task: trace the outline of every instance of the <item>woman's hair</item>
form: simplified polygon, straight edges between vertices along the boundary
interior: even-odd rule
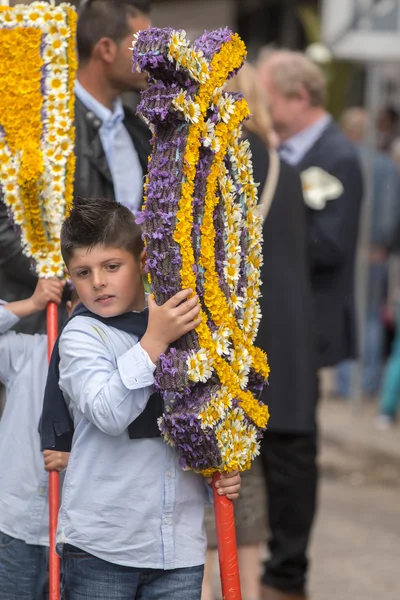
[[[226,90],[230,92],[238,92],[242,93],[248,103],[251,114],[250,118],[243,124],[244,129],[259,136],[265,143],[268,147],[271,145],[270,140],[272,133],[271,122],[267,106],[267,102],[257,79],[257,73],[254,67],[246,61],[243,66],[235,76],[227,82]]]

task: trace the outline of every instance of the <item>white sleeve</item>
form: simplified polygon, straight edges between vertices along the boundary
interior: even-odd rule
[[[6,308],[6,303],[0,300],[0,381],[6,385],[10,383],[24,363],[24,359],[26,348],[25,338],[28,337],[23,334],[19,334],[13,331],[9,331],[20,319]]]
[[[142,413],[153,390],[154,378],[153,374],[155,367],[139,344],[135,345],[120,357],[115,365],[107,345],[108,341],[99,327],[92,325],[89,320],[77,317],[67,327],[62,334],[59,345],[60,357],[60,388],[85,417],[103,432],[115,436],[119,435]]]

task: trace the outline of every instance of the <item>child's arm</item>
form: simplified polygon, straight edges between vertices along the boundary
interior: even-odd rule
[[[28,336],[9,331],[22,317],[44,309],[48,301],[54,301],[60,303],[63,284],[57,280],[40,280],[32,297],[24,300],[10,303],[0,303],[0,381],[6,384],[16,375],[21,367],[24,363]]]
[[[12,302],[7,304],[7,310],[11,311],[17,318],[22,318],[45,309],[49,302],[54,302],[60,305],[64,283],[57,279],[40,279],[32,296],[31,297],[20,301]]]
[[[150,301],[149,327],[141,341],[118,358],[116,368],[112,361],[106,334],[100,325],[95,325],[87,319],[76,317],[66,328],[61,337],[59,346],[60,356],[60,387],[84,416],[104,433],[116,436],[121,434],[143,411],[151,394],[154,381],[155,362],[160,354],[168,347],[168,339],[173,341],[197,325],[199,320],[192,321],[197,317],[199,311],[197,297],[177,306],[192,293],[184,290],[160,308]]]
[[[61,293],[63,285],[60,281],[52,280],[41,280],[37,285],[32,297],[18,302],[11,302],[7,304],[0,301],[0,381],[7,384],[14,378],[25,363],[25,358],[28,342],[31,336],[15,333],[15,331],[9,331],[19,320],[20,318],[43,309],[49,301],[59,302],[61,298]]]
[[[231,500],[235,500],[239,497],[239,493],[241,488],[241,478],[240,474],[237,470],[229,473],[222,473],[219,481],[217,481],[216,486],[219,495],[224,495]],[[206,479],[206,481],[209,486],[212,486],[212,477]]]
[[[44,450],[43,455],[45,470],[49,472],[55,471],[60,472],[66,469],[68,464],[70,453],[66,452],[62,452],[49,450]]]

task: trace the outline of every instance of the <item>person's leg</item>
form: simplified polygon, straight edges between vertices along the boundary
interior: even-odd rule
[[[201,600],[202,585],[204,570],[204,565],[200,566],[170,570],[143,570],[141,576],[135,600]]]
[[[342,398],[348,398],[350,394],[351,386],[351,374],[352,360],[345,360],[338,364],[335,370],[335,391],[336,395]]]
[[[201,600],[214,600],[213,586],[214,570],[214,558],[217,550],[211,550],[207,550],[206,561],[204,570],[204,574],[202,586],[202,591]]]
[[[254,545],[242,546],[238,548],[239,567],[240,569],[240,576],[242,595],[243,600],[260,600],[261,596],[260,574],[261,554],[260,544],[252,544]]]
[[[382,306],[384,298],[384,291],[387,278],[387,266],[384,262],[383,264],[374,264],[369,267],[368,301],[365,328],[365,336],[363,354],[363,392],[369,395],[373,395],[377,393],[381,382],[383,358],[384,330],[382,319]]]
[[[388,417],[392,419],[395,417],[400,400],[400,307],[397,307],[396,322],[396,333],[391,352],[383,379],[382,388],[380,398],[379,410],[380,414]]]
[[[302,597],[305,593],[308,564],[307,553],[310,535],[316,509],[317,483],[318,475],[316,459],[317,455],[317,434],[306,435],[271,433],[267,431],[262,442],[261,449],[268,496],[268,509],[270,532],[269,546],[270,558],[266,563],[262,582],[271,588]]]
[[[38,589],[40,590],[40,594],[39,599],[42,600],[49,600],[49,547],[42,547],[42,555],[41,560],[43,567],[40,573],[39,580]]]
[[[141,570],[113,564],[95,557],[79,549],[66,544],[63,551],[63,573],[62,600],[134,600],[136,594],[140,576]]]
[[[42,546],[29,545],[0,531],[0,600],[43,600],[45,576],[46,572],[45,550]]]

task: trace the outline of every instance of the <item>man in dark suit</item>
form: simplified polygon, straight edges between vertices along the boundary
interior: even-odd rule
[[[123,104],[120,97],[123,92],[142,89],[146,82],[146,74],[132,73],[132,55],[130,49],[134,33],[151,25],[148,15],[150,8],[150,0],[89,0],[83,6],[78,19],[77,38],[79,65],[75,90],[76,98],[75,118],[76,132],[75,151],[76,155],[75,196],[114,198],[134,211],[141,208],[143,189],[143,180],[147,166],[147,158],[150,152],[148,127]],[[8,301],[19,300],[30,296],[35,288],[37,279],[28,259],[22,253],[18,236],[8,218],[6,207],[0,198],[0,288],[2,298]],[[41,313],[32,319],[23,319],[19,329],[29,333],[42,332],[45,328],[45,314]]]
[[[356,352],[354,288],[354,271],[357,234],[362,193],[362,175],[358,156],[354,146],[336,125],[325,109],[326,87],[324,76],[318,67],[300,53],[288,51],[268,52],[261,53],[258,65],[259,77],[269,102],[274,127],[280,141],[279,151],[282,158],[299,169],[302,179],[307,225],[307,246],[313,298],[316,312],[318,367],[332,366],[347,358],[354,357]],[[317,474],[316,460],[317,442],[315,411],[315,396],[299,408],[300,415],[288,415],[288,406],[277,407],[275,417],[271,422],[274,431],[282,436],[281,445],[276,441],[271,461],[266,461],[270,476],[279,479],[282,498],[282,512],[275,514],[275,522],[270,523],[272,539],[270,544],[271,558],[267,561],[263,579],[265,585],[264,596],[266,600],[302,600],[306,597],[307,549],[316,506]]]

